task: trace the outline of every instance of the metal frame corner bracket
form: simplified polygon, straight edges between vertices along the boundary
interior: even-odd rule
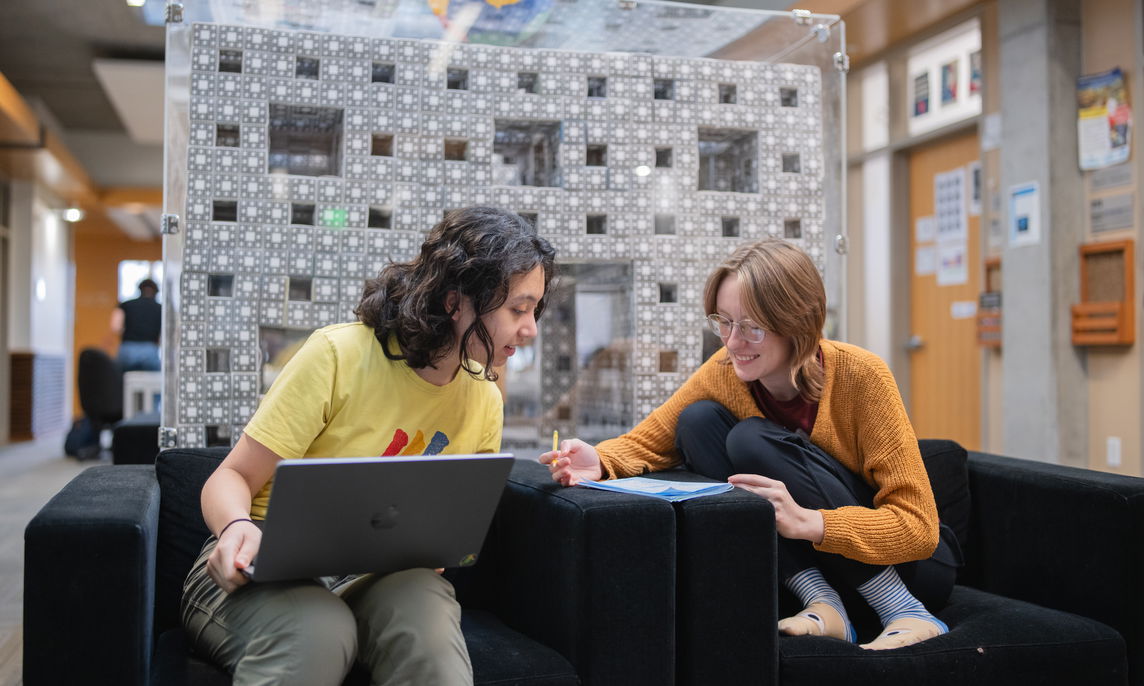
[[[159,448],[164,449],[177,447],[178,432],[176,427],[165,427],[160,427],[159,434]]]

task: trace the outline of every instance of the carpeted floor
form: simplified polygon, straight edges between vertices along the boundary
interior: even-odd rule
[[[44,503],[80,471],[101,461],[79,463],[63,454],[63,433],[31,441],[0,446],[0,684],[16,686],[22,683],[23,533],[26,525]],[[104,464],[110,462],[105,450]]]

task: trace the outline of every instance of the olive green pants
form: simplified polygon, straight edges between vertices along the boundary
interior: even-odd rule
[[[235,686],[297,685],[302,686],[340,685],[356,659],[368,669],[374,686],[409,685],[470,686],[473,682],[471,665],[460,626],[461,611],[451,584],[431,569],[411,569],[383,576],[365,575],[337,582],[332,578],[292,582],[250,583],[227,595],[206,573],[206,561],[217,541],[208,539],[184,584],[181,616],[191,644],[199,655],[232,672]]]

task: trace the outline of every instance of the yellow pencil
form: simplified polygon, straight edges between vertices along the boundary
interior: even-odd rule
[[[558,435],[558,431],[554,429],[553,435],[553,439],[552,448],[553,452],[558,451],[559,440]],[[559,460],[559,455],[553,459],[554,463],[558,458]]]

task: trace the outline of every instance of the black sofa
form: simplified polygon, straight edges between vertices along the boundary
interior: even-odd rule
[[[935,613],[951,628],[949,633],[914,646],[876,653],[833,639],[779,636],[776,619],[799,610],[795,600],[775,576],[773,510],[766,500],[740,492],[678,503],[678,684],[884,685],[892,683],[938,685],[1001,684],[1144,684],[1144,534],[1144,479],[1121,476],[966,451],[952,441],[920,441],[942,520],[956,532],[966,560],[948,604]],[[881,629],[876,616],[857,596],[844,597],[862,643],[872,639]]]
[[[920,441],[942,519],[958,536],[966,562],[948,605],[936,612],[952,631],[919,645],[875,654],[833,639],[779,637],[776,619],[797,609],[775,575],[775,521],[770,503],[742,490],[671,504],[652,499],[554,485],[541,465],[521,462],[514,467],[478,565],[453,578],[465,610],[463,622],[478,684],[606,684],[878,684],[1144,684],[1144,618],[1141,595],[1144,584],[1144,480],[965,451],[950,441]],[[190,656],[174,621],[180,580],[206,534],[197,511],[197,493],[221,452],[164,451],[154,467],[126,466],[89,468],[50,502],[27,527],[25,575],[25,684],[102,683],[152,684],[229,683],[225,674]],[[859,599],[846,599],[863,642],[881,629]],[[654,477],[703,480],[685,472],[664,472]]]
[[[561,686],[565,684],[658,686],[674,682],[676,517],[669,502],[586,489],[563,489],[549,479],[546,467],[518,461],[511,474],[476,567],[451,572],[463,609],[462,624],[478,684]],[[199,509],[199,491],[226,452],[220,449],[163,451],[152,465],[95,466],[84,471],[48,502],[26,527],[24,581],[24,683],[30,686],[69,684],[164,685],[230,684],[229,675],[191,655],[177,618],[182,581],[207,534]],[[355,668],[346,684],[368,684],[365,672]]]

